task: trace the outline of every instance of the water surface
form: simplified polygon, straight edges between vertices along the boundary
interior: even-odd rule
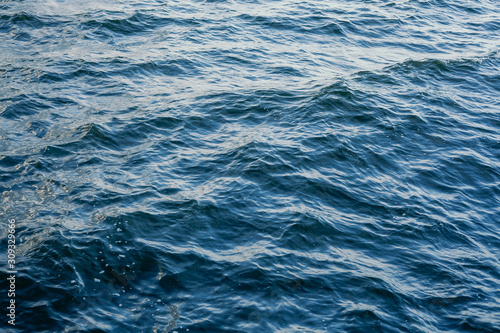
[[[494,0],[248,1],[59,1],[5,1],[0,4],[0,139],[1,293],[7,291],[7,219],[17,219],[17,313],[15,328],[1,320],[5,332],[488,332],[500,332],[500,55],[500,4]]]

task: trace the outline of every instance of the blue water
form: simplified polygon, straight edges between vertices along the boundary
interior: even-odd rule
[[[500,5],[496,0],[325,0],[99,1],[1,1],[0,6],[0,289],[2,332],[496,332],[500,332]],[[17,220],[16,326],[7,323],[7,220]]]

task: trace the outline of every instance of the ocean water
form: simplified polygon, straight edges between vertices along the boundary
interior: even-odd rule
[[[500,2],[493,0],[327,0],[98,1],[0,1],[0,291],[2,332],[191,332],[500,332]],[[16,220],[15,326],[8,323],[8,220]]]

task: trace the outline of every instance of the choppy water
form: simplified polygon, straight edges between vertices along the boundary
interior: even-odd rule
[[[7,332],[500,332],[500,4],[496,0],[248,1],[58,1],[4,1],[0,3],[0,185],[2,310],[6,305],[7,220],[16,218],[18,239],[17,320],[13,329],[2,311],[1,326]]]

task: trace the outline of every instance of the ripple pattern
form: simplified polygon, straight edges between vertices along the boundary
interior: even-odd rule
[[[16,279],[18,311],[16,326],[0,323],[7,332],[500,332],[500,22],[500,5],[494,0],[387,0],[295,1],[283,0],[93,1],[34,0],[0,2],[0,262],[7,263],[7,219],[16,218],[18,275]],[[8,289],[6,265],[0,267],[1,293]]]

